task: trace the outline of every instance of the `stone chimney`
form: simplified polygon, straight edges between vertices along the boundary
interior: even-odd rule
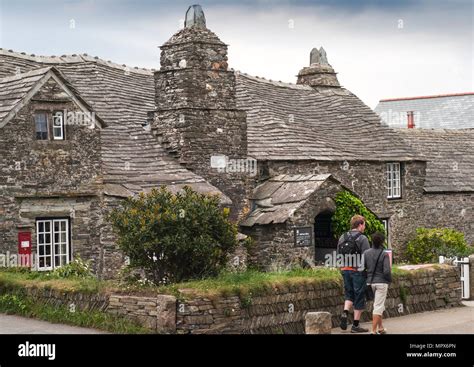
[[[310,67],[305,67],[299,72],[298,77],[297,84],[308,85],[319,89],[322,88],[341,88],[337,78],[337,74],[328,62],[325,50],[321,47],[319,50],[315,48],[311,51],[310,60]]]
[[[227,165],[228,161],[243,160],[247,159],[247,124],[245,111],[236,108],[236,87],[235,72],[228,70],[227,46],[211,31],[207,28],[205,16],[200,5],[192,5],[186,12],[185,27],[170,38],[161,48],[161,69],[155,73],[155,97],[157,108],[152,123],[152,131],[166,150],[188,169],[203,177],[230,197],[236,206],[236,210],[241,210],[241,202],[246,198],[241,180],[245,179],[246,172],[229,172]]]

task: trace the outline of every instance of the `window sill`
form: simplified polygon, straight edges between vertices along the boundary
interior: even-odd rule
[[[404,201],[404,198],[402,197],[398,197],[400,198],[386,198],[387,201],[392,202],[400,202]]]

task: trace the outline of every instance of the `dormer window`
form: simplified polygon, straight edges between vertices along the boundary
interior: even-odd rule
[[[64,115],[62,111],[58,111],[53,113],[53,139],[56,140],[63,140],[65,139],[64,128]]]
[[[39,140],[48,140],[48,122],[47,113],[43,112],[36,112],[34,116],[35,125],[36,139]]]

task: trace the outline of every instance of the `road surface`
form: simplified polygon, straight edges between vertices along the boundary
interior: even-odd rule
[[[474,301],[464,302],[467,307],[460,307],[413,314],[399,317],[384,319],[383,324],[389,334],[474,334]],[[342,331],[339,327],[332,330],[332,334],[350,334],[351,325],[349,325],[346,331]],[[362,323],[361,325],[371,331],[371,323]],[[360,335],[371,334],[369,333],[360,334]]]
[[[60,324],[55,324],[44,321],[11,315],[0,314],[0,334],[99,334],[103,333],[102,331]]]

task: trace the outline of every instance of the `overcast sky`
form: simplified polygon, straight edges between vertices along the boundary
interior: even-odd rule
[[[229,66],[250,74],[287,82],[295,82],[298,71],[309,64],[309,54],[312,48],[323,46],[327,51],[329,62],[339,74],[340,83],[356,94],[373,109],[382,98],[466,92],[474,90],[473,1],[469,0],[401,0],[395,1],[341,0],[289,1],[268,0],[252,1],[201,1],[209,27],[229,46]],[[40,55],[55,55],[85,53],[122,64],[159,69],[159,46],[178,31],[186,10],[193,1],[109,0],[0,0],[0,47]]]

